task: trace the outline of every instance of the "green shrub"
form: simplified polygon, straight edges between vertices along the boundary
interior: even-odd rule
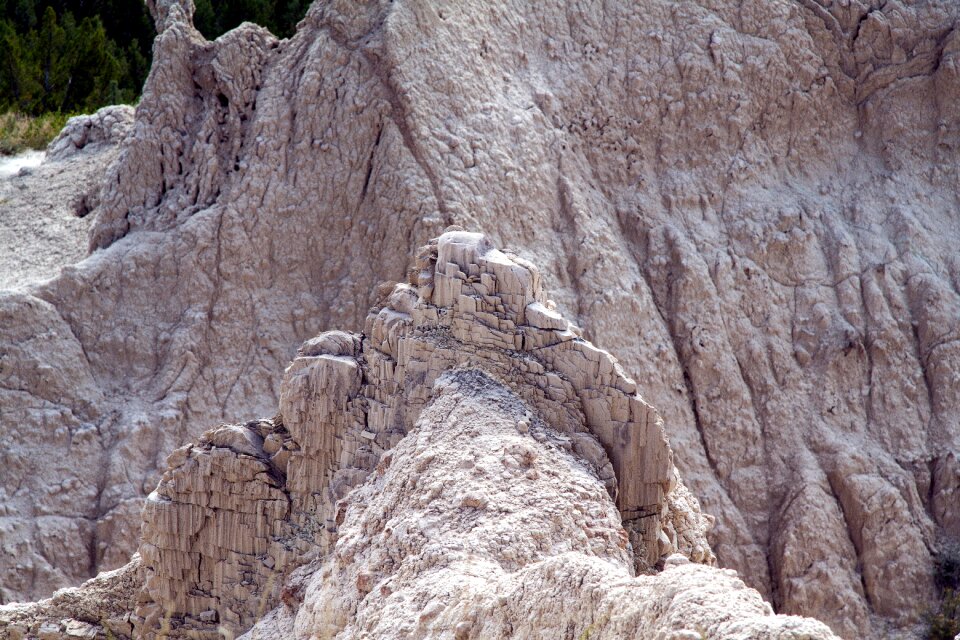
[[[194,23],[197,28],[207,39],[214,39],[245,21],[253,22],[269,29],[274,35],[283,38],[293,35],[297,24],[303,17],[310,4],[310,0],[195,0],[195,8]]]
[[[139,94],[148,63],[139,50],[139,41],[132,41],[125,49],[109,36],[99,15],[78,18],[68,10],[59,15],[53,7],[48,6],[28,23],[36,26],[20,31],[14,21],[0,17],[0,109],[36,116],[47,113],[90,112],[104,105],[134,101]]]
[[[935,579],[937,588],[942,591],[951,590],[956,591],[960,590],[960,542],[953,540],[942,542],[939,553],[937,554],[935,566]]]
[[[150,69],[154,31],[144,0],[0,0],[0,113],[8,111],[34,116],[52,113],[90,113],[105,105],[136,102]],[[195,26],[211,40],[244,21],[251,21],[265,26],[281,38],[291,36],[310,4],[310,0],[196,0]]]
[[[936,610],[927,615],[927,630],[926,637],[930,640],[953,640],[960,632],[960,542],[952,539],[941,543],[940,549],[936,557],[934,576],[936,586],[940,596],[940,602]]]
[[[928,617],[928,628],[926,637],[930,640],[953,640],[960,632],[960,592],[948,589],[942,593],[942,599],[938,611]]]

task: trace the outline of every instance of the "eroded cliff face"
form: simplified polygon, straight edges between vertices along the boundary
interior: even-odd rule
[[[604,483],[591,464],[578,455],[565,434],[534,418],[538,411],[507,386],[475,370],[459,370],[438,377],[431,399],[410,434],[385,456],[369,479],[345,500],[338,541],[332,553],[303,583],[303,605],[277,607],[244,637],[249,639],[312,638],[580,638],[663,637],[677,639],[707,638],[834,639],[826,626],[813,620],[773,615],[756,591],[746,588],[733,572],[692,563],[680,554],[666,556],[662,573],[634,576],[630,545]]]
[[[907,623],[932,597],[931,556],[937,534],[960,535],[958,440],[960,436],[960,262],[957,257],[958,40],[955,2],[745,0],[731,3],[646,1],[634,3],[465,4],[316,2],[293,39],[281,42],[248,25],[207,44],[190,25],[190,3],[159,2],[155,62],[129,139],[105,181],[91,234],[92,257],[25,294],[3,296],[2,345],[18,345],[39,326],[54,327],[2,371],[3,432],[13,472],[0,478],[7,513],[0,539],[2,574],[21,576],[0,594],[5,600],[36,596],[122,562],[136,547],[135,522],[144,496],[155,488],[164,456],[209,423],[271,412],[279,400],[275,375],[303,339],[333,325],[359,331],[376,282],[403,279],[409,250],[453,223],[480,229],[543,267],[544,287],[592,341],[611,346],[662,414],[684,478],[717,522],[710,539],[720,565],[733,568],[784,612],[817,615],[846,637],[859,637]],[[59,428],[65,437],[38,441],[25,435]],[[42,453],[58,464],[31,464]]]
[[[37,604],[0,606],[0,633],[13,639],[65,635],[89,638],[250,638],[494,638],[618,637],[835,639],[826,626],[811,619],[778,616],[730,570],[718,570],[705,535],[711,523],[681,481],[660,419],[610,354],[594,346],[543,296],[538,269],[497,249],[482,234],[451,230],[420,249],[409,283],[397,284],[367,318],[363,335],[330,330],[305,343],[285,373],[276,418],[216,427],[168,456],[166,473],[145,503],[140,551],[127,566]]]
[[[417,516],[402,504],[427,505],[436,516],[447,512],[437,495],[448,490],[450,518],[489,508],[499,533],[472,531],[467,549],[497,548],[506,555],[513,543],[521,557],[503,566],[510,574],[532,561],[530,548],[552,551],[591,544],[592,535],[618,548],[632,571],[651,572],[678,551],[698,562],[715,562],[705,537],[709,522],[680,481],[661,421],[613,357],[580,338],[581,331],[553,310],[541,290],[539,270],[496,249],[483,234],[450,231],[421,249],[409,283],[395,285],[381,306],[369,314],[363,335],[333,331],[307,341],[285,373],[277,419],[215,429],[170,456],[168,469],[145,505],[141,548],[146,585],[135,613],[138,636],[151,637],[159,632],[217,634],[220,627],[235,635],[248,629],[278,603],[286,577],[315,560],[320,563],[340,541],[339,530],[354,489],[394,464],[390,452],[408,433],[443,427],[421,413],[437,396],[440,378],[452,374],[467,394],[493,386],[505,391],[485,400],[512,415],[522,439],[543,442],[547,437],[583,464],[604,489],[611,532],[595,533],[589,524],[545,532],[528,523],[531,509],[541,509],[546,520],[566,500],[579,512],[578,491],[547,463],[535,465],[536,445],[515,446],[476,424],[472,432],[491,456],[435,485],[425,473],[428,456],[402,463],[409,481],[396,481],[398,519],[417,521]],[[550,488],[565,497],[536,493],[540,474],[551,476]],[[370,553],[397,561],[406,554],[386,545]],[[343,625],[347,612],[316,625]],[[449,451],[437,451],[432,456],[446,458],[444,466],[451,465]],[[369,534],[382,529],[382,524],[364,527]],[[368,576],[370,588],[382,579]],[[364,597],[350,599],[354,608]]]

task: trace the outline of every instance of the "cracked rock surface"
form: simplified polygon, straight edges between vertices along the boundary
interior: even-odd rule
[[[370,478],[347,498],[339,538],[330,556],[304,582],[302,606],[283,605],[242,637],[251,640],[290,638],[608,638],[651,637],[669,638],[836,639],[824,624],[808,619],[774,615],[755,590],[747,588],[732,572],[691,563],[681,554],[670,555],[661,574],[634,576],[627,539],[607,490],[593,468],[568,448],[565,437],[547,424],[534,424],[529,431],[516,428],[534,409],[509,388],[476,371],[454,371],[437,379],[434,398],[421,414],[414,429],[384,457]]]
[[[960,536],[960,311],[957,207],[960,89],[956,3],[943,0],[778,0],[539,3],[315,2],[294,38],[282,41],[249,24],[208,43],[190,26],[191,2],[154,2],[159,31],[152,70],[130,134],[103,181],[90,230],[91,256],[50,280],[0,295],[0,400],[5,472],[0,478],[0,600],[37,598],[124,562],[137,545],[134,527],[144,497],[156,487],[166,456],[209,424],[271,413],[281,399],[276,375],[303,340],[333,326],[360,331],[377,282],[403,279],[410,251],[452,224],[479,230],[538,265],[559,312],[586,328],[585,337],[612,348],[663,418],[682,476],[717,524],[708,535],[720,566],[733,568],[781,612],[818,616],[846,639],[906,630],[933,596],[932,561],[938,535]],[[550,328],[551,308],[530,314]]]
[[[486,396],[486,402],[517,414],[510,427],[524,442],[500,442],[499,434],[475,429],[474,434],[494,452],[484,463],[460,459],[458,472],[441,483],[399,483],[416,504],[429,503],[446,490],[454,508],[472,513],[502,502],[495,532],[475,531],[476,545],[501,550],[503,566],[513,572],[530,562],[531,547],[551,551],[582,546],[615,547],[632,572],[651,573],[677,552],[701,564],[716,562],[705,536],[710,523],[679,479],[661,421],[611,355],[580,338],[580,330],[549,307],[535,266],[497,250],[483,234],[451,230],[420,249],[409,283],[396,284],[367,318],[364,335],[331,330],[306,342],[285,372],[277,418],[215,429],[168,457],[168,469],[144,507],[141,555],[146,579],[134,622],[143,638],[162,632],[216,636],[220,626],[235,634],[248,630],[293,589],[285,581],[300,585],[340,540],[339,529],[354,490],[392,465],[391,451],[409,433],[434,419],[419,416],[437,395],[438,380],[449,374],[477,393],[491,386],[511,392]],[[604,503],[605,529],[583,523],[575,530],[541,531],[531,523],[531,508],[553,513],[555,504],[589,498]],[[536,463],[538,446],[549,437],[551,444],[575,457],[605,494],[602,500],[556,473],[551,462]],[[407,463],[416,477],[435,456],[450,464],[451,453],[440,450]],[[539,497],[533,490],[542,473],[550,477],[551,492]],[[489,475],[504,487],[473,482]],[[385,547],[377,554],[398,555]]]
[[[710,522],[681,482],[660,419],[610,354],[591,345],[544,297],[536,267],[496,249],[484,235],[450,230],[421,249],[408,284],[396,284],[367,318],[365,334],[330,331],[305,342],[283,378],[279,415],[272,419],[217,427],[169,456],[164,476],[145,504],[140,552],[127,566],[36,604],[0,606],[0,632],[17,639],[55,634],[91,638],[246,638],[615,637],[834,639],[828,627],[811,619],[778,615],[731,570],[717,569],[705,535]]]

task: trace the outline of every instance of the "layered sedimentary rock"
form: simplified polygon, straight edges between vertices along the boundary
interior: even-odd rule
[[[179,449],[168,459],[169,468],[145,505],[141,555],[146,578],[142,605],[136,610],[142,635],[150,636],[162,628],[178,633],[205,632],[214,636],[221,625],[234,634],[247,630],[277,603],[287,575],[313,558],[325,556],[334,546],[348,495],[377,469],[391,464],[388,452],[420,423],[420,414],[434,398],[437,380],[451,371],[473,371],[481,388],[491,376],[530,407],[516,425],[525,438],[543,439],[544,430],[588,467],[620,514],[610,513],[633,571],[651,572],[673,553],[681,552],[699,563],[715,561],[705,537],[708,524],[695,501],[680,483],[662,422],[612,356],[582,339],[580,331],[554,310],[542,291],[537,268],[498,250],[481,234],[451,230],[421,249],[409,283],[397,284],[368,317],[364,336],[334,331],[307,341],[285,373],[278,418],[210,430],[196,444]],[[497,482],[517,475],[515,491],[525,495],[524,484],[538,475],[522,447],[513,452]],[[463,495],[461,507],[479,508],[490,498],[470,490],[470,482],[451,477],[448,485]],[[524,515],[500,524],[524,539],[537,534],[523,530]],[[575,543],[559,531],[536,544],[551,548]],[[415,501],[432,501],[434,490],[406,484]],[[554,509],[546,499],[537,502],[547,515]],[[486,473],[465,468],[463,476]],[[487,443],[496,436],[477,432]]]
[[[678,640],[710,638],[835,639],[825,625],[809,619],[775,616],[756,591],[746,588],[733,572],[695,564],[678,554],[668,556],[663,573],[633,576],[634,558],[607,487],[592,464],[577,454],[566,434],[536,417],[539,411],[514,389],[474,369],[452,371],[437,378],[432,396],[410,433],[384,457],[365,483],[345,498],[338,540],[329,558],[314,568],[313,576],[301,579],[303,603],[286,602],[243,637],[248,639],[373,637],[380,638],[595,638],[660,637]]]
[[[960,264],[956,256],[957,146],[960,142],[957,7],[953,2],[767,0],[503,5],[315,2],[294,38],[281,42],[249,24],[209,44],[190,25],[191,4],[164,0],[155,6],[160,35],[133,132],[101,189],[88,259],[24,293],[2,295],[0,402],[9,473],[1,476],[0,568],[5,600],[41,595],[123,562],[136,546],[132,525],[168,454],[209,424],[271,413],[280,398],[276,375],[303,340],[333,326],[360,331],[376,282],[403,279],[410,250],[454,223],[480,230],[538,264],[557,307],[617,355],[665,419],[683,476],[717,522],[710,539],[720,565],[733,568],[784,612],[817,615],[847,638],[884,633],[887,624],[906,626],[932,599],[932,559],[938,535],[960,535],[956,497],[960,430]]]
[[[394,285],[368,317],[364,334],[330,331],[306,342],[283,376],[279,415],[272,419],[217,427],[169,456],[167,470],[144,507],[141,552],[129,565],[41,603],[0,607],[0,632],[6,637],[222,638],[249,632],[248,638],[418,637],[485,638],[619,637],[833,639],[828,627],[814,620],[773,615],[771,608],[731,570],[717,570],[706,536],[709,520],[680,481],[661,421],[611,355],[587,342],[542,293],[538,269],[497,249],[481,234],[450,230],[421,249],[408,283]]]

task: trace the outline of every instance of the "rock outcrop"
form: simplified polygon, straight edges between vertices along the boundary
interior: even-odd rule
[[[145,505],[141,554],[146,577],[143,604],[137,611],[145,636],[159,629],[215,633],[221,625],[235,634],[251,627],[278,598],[284,576],[318,554],[323,558],[333,547],[347,496],[381,466],[390,465],[389,451],[417,425],[422,410],[433,401],[438,380],[448,372],[470,371],[479,376],[478,389],[492,376],[530,408],[516,423],[524,437],[542,441],[545,430],[589,467],[620,514],[609,514],[621,536],[609,536],[641,572],[650,572],[671,554],[681,552],[699,563],[715,561],[705,536],[708,525],[697,504],[680,484],[662,422],[612,356],[580,338],[580,331],[555,311],[543,294],[539,270],[496,249],[483,234],[450,231],[421,249],[409,283],[394,285],[383,305],[368,316],[364,335],[329,331],[305,343],[284,376],[278,418],[209,430],[198,443],[178,450],[168,459],[169,469]],[[504,459],[496,482],[516,476],[518,493],[530,497],[522,485],[542,473],[532,466],[533,451],[520,447]],[[462,493],[462,508],[478,509],[492,498],[451,477],[450,490]],[[523,530],[524,514],[500,522],[522,539],[535,534]],[[558,532],[537,544],[551,548],[572,544],[569,532]],[[434,489],[405,485],[414,502],[431,502]],[[551,514],[551,500],[543,499],[512,510],[519,514],[537,504]],[[462,476],[485,475],[487,471],[465,467]],[[478,431],[477,437],[489,442],[496,437]]]
[[[128,563],[116,570],[105,572],[77,587],[58,590],[52,597],[35,603],[0,606],[0,636],[6,640],[60,640],[64,638],[79,640],[101,640],[133,637],[133,614],[143,579],[139,557],[135,555]]]
[[[592,341],[611,346],[667,422],[682,475],[717,523],[709,538],[721,566],[734,568],[782,612],[816,615],[847,639],[887,633],[887,625],[905,629],[933,599],[932,560],[938,535],[960,536],[956,496],[960,442],[960,226],[956,222],[960,128],[957,5],[951,2],[768,0],[510,5],[316,1],[293,38],[281,42],[250,24],[208,43],[190,25],[191,2],[157,1],[155,59],[131,134],[105,180],[91,230],[91,256],[54,279],[2,297],[0,396],[6,474],[0,475],[2,600],[37,597],[122,563],[137,546],[133,530],[144,496],[155,488],[166,456],[205,425],[271,413],[281,397],[276,374],[303,340],[333,326],[360,331],[377,282],[403,279],[409,251],[451,224],[484,230],[498,245],[523,248],[523,257],[543,266],[544,288]]]
[[[0,290],[18,288],[56,276],[62,268],[81,261],[87,254],[86,236],[94,218],[87,215],[99,205],[103,176],[119,154],[119,146],[132,129],[134,110],[128,106],[105,107],[92,115],[71,117],[63,131],[50,145],[40,166],[21,169],[18,174],[7,179],[0,179]]]
[[[835,639],[825,625],[808,619],[775,616],[756,591],[746,588],[733,572],[694,564],[680,554],[668,555],[664,572],[634,577],[630,547],[607,489],[591,464],[578,455],[565,434],[530,416],[538,411],[510,388],[475,370],[457,371],[439,377],[433,397],[408,435],[386,455],[367,481],[345,499],[338,541],[330,557],[303,583],[303,605],[285,604],[270,614],[243,638],[459,638],[666,638]]]
[[[661,420],[610,354],[591,345],[544,297],[537,268],[498,250],[482,234],[451,230],[420,250],[410,283],[396,284],[368,317],[364,335],[330,331],[306,342],[285,374],[277,418],[215,428],[171,455],[162,480],[145,504],[140,555],[124,568],[37,604],[0,607],[0,631],[16,638],[59,633],[77,637],[218,638],[248,633],[254,638],[413,637],[617,637],[835,639],[825,625],[809,619],[776,616],[755,590],[748,589],[731,570],[717,570],[705,535],[710,524],[680,480]]]

